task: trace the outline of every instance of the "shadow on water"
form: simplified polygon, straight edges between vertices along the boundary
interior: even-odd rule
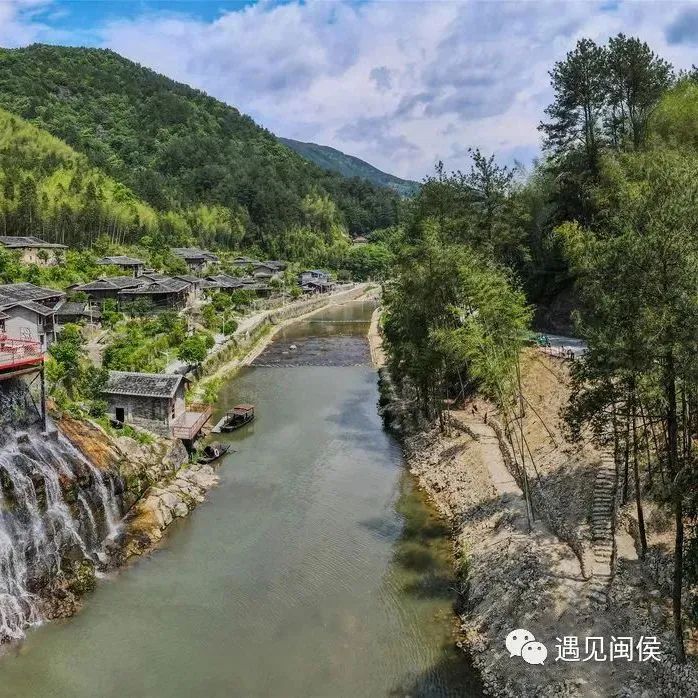
[[[447,653],[431,667],[405,682],[397,685],[390,690],[388,694],[391,698],[431,698],[435,696],[442,696],[448,698],[478,698],[484,695],[482,684],[475,676],[465,661],[462,651],[455,649]]]
[[[467,655],[456,645],[457,619],[455,609],[460,603],[449,524],[419,488],[415,477],[406,471],[400,480],[395,510],[399,520],[396,525],[386,519],[372,519],[363,524],[378,535],[393,535],[393,554],[390,576],[400,593],[430,604],[433,619],[440,622],[442,629],[441,650],[429,668],[398,683],[390,692],[390,696],[431,697],[482,696],[482,685]]]

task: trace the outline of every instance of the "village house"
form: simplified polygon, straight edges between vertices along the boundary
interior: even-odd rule
[[[253,277],[258,280],[267,282],[273,279],[277,279],[281,277],[281,270],[271,264],[263,263],[256,263],[253,268]]]
[[[191,275],[177,275],[172,278],[188,283],[189,285],[186,304],[190,306],[194,305],[202,296],[202,285],[204,280],[202,278]]]
[[[25,264],[34,264],[40,266],[51,266],[59,263],[63,260],[65,251],[67,246],[55,243],[50,243],[33,236],[0,236],[0,245],[6,249],[20,253],[20,260]]]
[[[69,290],[72,292],[80,292],[85,293],[91,302],[98,305],[103,304],[105,300],[110,299],[118,301],[120,292],[126,289],[133,288],[143,284],[144,282],[142,277],[124,276],[117,276],[113,277],[102,277],[94,281],[83,284],[71,286]]]
[[[140,301],[145,301],[151,309],[155,311],[162,310],[181,309],[186,307],[192,290],[192,285],[181,278],[165,278],[131,288],[124,289],[118,294],[121,309],[128,310],[129,306]]]
[[[362,236],[358,236],[354,238],[353,237],[352,244],[357,246],[369,244],[369,241],[366,237]]]
[[[288,266],[287,262],[279,260],[264,260],[262,263],[273,268],[279,271],[284,271]]]
[[[322,270],[314,269],[316,270],[306,270],[301,272],[299,276],[299,284],[303,287],[307,282],[312,281],[319,281],[328,282],[330,281],[330,277],[329,273]]]
[[[208,251],[197,248],[172,248],[172,253],[186,263],[190,271],[195,272],[199,272],[210,266],[218,263],[219,259],[216,255]]]
[[[202,283],[202,288],[206,290],[235,291],[243,288],[243,283],[242,279],[224,274],[218,274],[216,275],[210,275],[205,278]]]
[[[0,312],[2,316],[0,323],[0,332],[14,339],[38,342],[47,345],[55,339],[55,320],[56,306],[66,296],[63,292],[52,289],[42,288],[30,283],[18,283],[14,284],[0,285]]]
[[[120,268],[126,272],[130,272],[133,277],[137,277],[144,273],[146,263],[139,259],[127,256],[118,255],[120,256],[109,256],[101,258],[97,263],[101,265],[110,266],[115,266]]]
[[[101,311],[93,307],[89,302],[64,300],[56,307],[55,314],[55,323],[58,331],[67,324],[87,324],[98,325],[101,321]]]
[[[242,268],[256,265],[260,263],[259,261],[245,256],[241,256],[236,258],[232,260],[231,264],[236,267]]]
[[[184,399],[189,379],[179,374],[158,374],[111,371],[106,385],[103,391],[107,404],[107,415],[117,423],[140,427],[163,437],[179,438],[187,442],[192,442],[199,434],[211,415],[210,406],[191,405],[188,410]]]
[[[321,279],[307,279],[301,286],[302,291],[309,294],[314,293],[326,293],[334,290],[334,285],[332,282]]]

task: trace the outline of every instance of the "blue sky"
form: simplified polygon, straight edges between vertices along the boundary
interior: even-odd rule
[[[508,162],[518,159],[527,164],[539,152],[540,138],[536,128],[551,97],[547,72],[583,35],[602,41],[620,32],[641,37],[679,69],[698,61],[698,4],[686,2],[618,1],[609,0],[508,2],[504,1],[419,2],[405,1],[248,2],[137,0],[0,0],[0,46],[21,46],[35,41],[107,47],[169,76],[195,86],[235,106],[277,134],[331,145],[401,176],[419,179],[441,158],[449,168],[465,168],[468,148],[478,146]]]

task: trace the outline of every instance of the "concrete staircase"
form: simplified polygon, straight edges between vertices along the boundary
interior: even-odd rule
[[[594,604],[605,605],[607,601],[608,590],[614,574],[615,554],[615,532],[616,494],[617,482],[615,464],[612,456],[604,455],[595,477],[592,511],[591,529],[592,533],[592,546],[594,557],[588,595],[590,601]]]

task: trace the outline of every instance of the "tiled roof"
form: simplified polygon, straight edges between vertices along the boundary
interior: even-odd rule
[[[104,265],[131,266],[144,266],[145,262],[137,258],[127,256],[119,255],[117,256],[108,256],[98,260],[97,264]]]
[[[29,301],[39,301],[48,299],[64,297],[66,295],[59,290],[40,287],[30,283],[18,283],[12,284],[0,285],[0,307],[13,303]]]
[[[133,288],[126,289],[120,292],[121,295],[150,295],[174,293],[178,293],[183,291],[191,286],[191,284],[180,279],[172,278],[165,278],[165,279]]]
[[[55,314],[55,309],[33,301],[17,301],[9,303],[3,303],[1,307],[3,310],[8,311],[19,307],[27,309],[43,317],[49,316]]]
[[[206,280],[214,283],[216,287],[220,288],[233,289],[242,287],[243,283],[239,278],[234,277],[224,274],[219,274],[217,275],[213,275],[206,277]]]
[[[91,282],[73,287],[73,290],[79,291],[121,290],[135,287],[144,283],[138,277],[128,276],[116,276],[114,277],[103,277]]]
[[[8,248],[19,249],[51,248],[55,249],[67,249],[66,245],[48,242],[33,236],[0,236],[0,244]]]
[[[101,317],[101,312],[97,310],[90,310],[85,302],[75,302],[65,301],[56,308],[56,315],[61,316],[74,316],[83,315],[87,317],[91,317],[96,319]]]
[[[103,393],[113,395],[123,395],[162,398],[173,398],[181,382],[187,380],[184,376],[176,374],[161,374],[130,372],[111,371]]]
[[[172,253],[177,256],[187,260],[218,261],[218,257],[209,251],[198,248],[172,248]]]

